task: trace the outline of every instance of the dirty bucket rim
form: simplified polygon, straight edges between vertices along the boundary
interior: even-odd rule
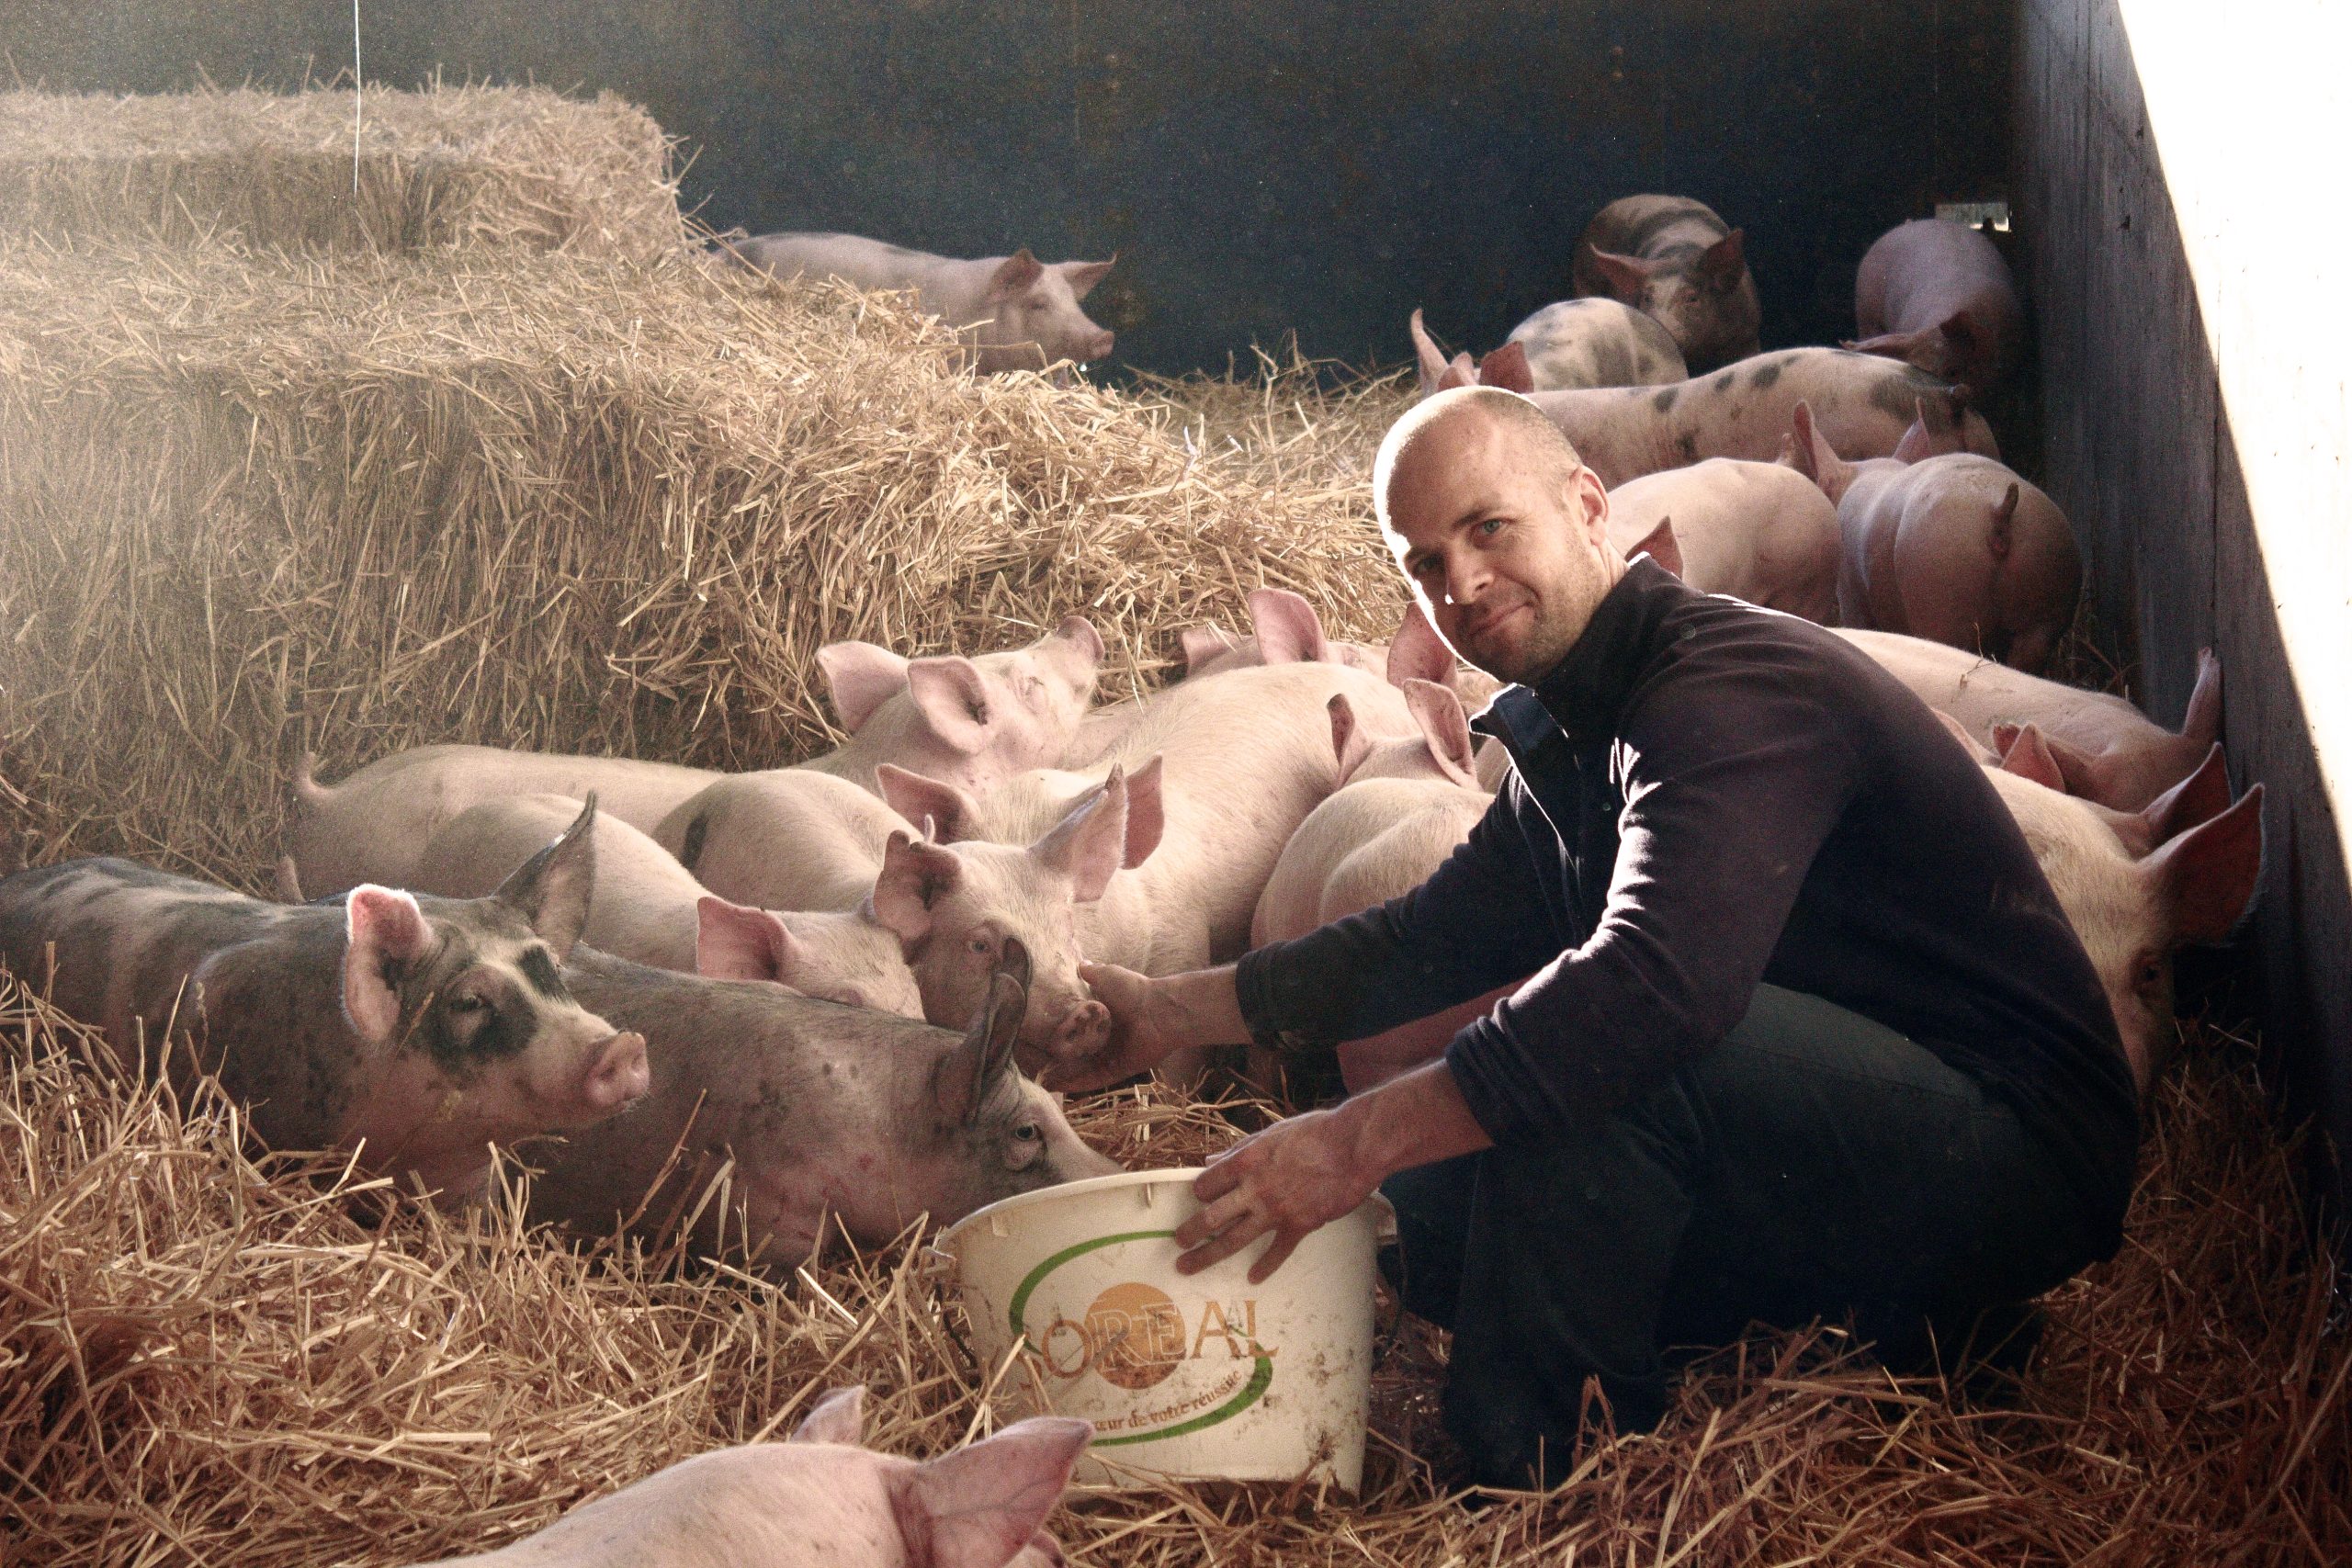
[[[1001,1199],[975,1211],[940,1233],[933,1245],[944,1248],[953,1246],[965,1232],[990,1219],[1052,1199],[1073,1197],[1164,1181],[1182,1184],[1189,1199],[1191,1184],[1206,1168],[1183,1167],[1118,1172],[1044,1187]]]

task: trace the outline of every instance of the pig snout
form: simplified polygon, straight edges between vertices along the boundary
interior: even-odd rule
[[[1108,1009],[1100,1000],[1087,999],[1069,1008],[1055,1026],[1046,1048],[1057,1062],[1084,1059],[1101,1051],[1108,1043],[1111,1018]]]
[[[1082,340],[1073,351],[1073,357],[1082,362],[1089,362],[1108,357],[1114,350],[1114,335],[1110,330],[1102,330]]]
[[[650,1088],[650,1058],[644,1036],[635,1032],[614,1032],[586,1051],[587,1069],[580,1083],[578,1100],[593,1116],[599,1119],[618,1111],[643,1097]]]

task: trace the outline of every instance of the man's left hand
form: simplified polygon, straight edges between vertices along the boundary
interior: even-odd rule
[[[1279,1268],[1308,1233],[1353,1211],[1372,1194],[1382,1174],[1359,1158],[1356,1133],[1349,1121],[1330,1111],[1309,1111],[1281,1122],[1243,1141],[1210,1165],[1195,1181],[1193,1193],[1204,1207],[1175,1232],[1177,1243],[1186,1249],[1176,1262],[1179,1272],[1188,1274],[1210,1267],[1269,1234],[1275,1238],[1249,1271],[1250,1283],[1261,1283]]]

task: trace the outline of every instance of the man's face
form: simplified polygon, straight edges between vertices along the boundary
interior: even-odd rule
[[[1444,638],[1467,661],[1503,681],[1525,683],[1539,679],[1559,663],[1584,631],[1594,608],[1623,573],[1623,562],[1607,541],[1607,494],[1589,468],[1559,476],[1546,453],[1525,451],[1516,433],[1479,411],[1467,410],[1430,428],[1405,452],[1389,479],[1387,520],[1389,543],[1416,595]]]

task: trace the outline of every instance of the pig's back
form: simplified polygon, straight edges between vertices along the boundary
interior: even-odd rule
[[[921,288],[950,259],[863,236],[837,232],[783,231],[741,243],[734,248],[747,262],[780,278],[831,276],[864,289]]]
[[[1995,724],[2034,721],[2046,732],[2088,750],[2173,739],[2173,736],[2122,697],[2066,685],[2017,670],[1964,649],[1900,634],[1841,627],[1837,634],[1855,646],[1931,707],[1945,712],[1989,744]]]

